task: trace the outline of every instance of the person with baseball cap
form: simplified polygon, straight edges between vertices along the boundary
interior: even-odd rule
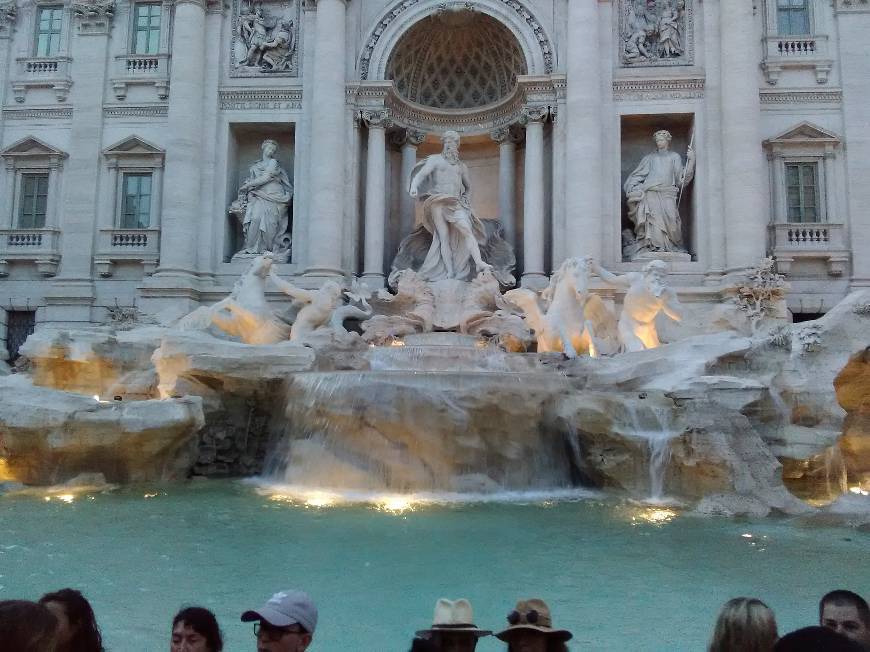
[[[241,616],[242,622],[255,622],[254,630],[257,641],[257,652],[304,652],[311,645],[317,622],[317,608],[306,593],[296,590],[286,590],[275,594],[259,609],[245,611]]]

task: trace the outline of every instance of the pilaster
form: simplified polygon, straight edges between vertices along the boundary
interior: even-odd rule
[[[546,246],[544,179],[544,124],[549,115],[548,107],[542,106],[524,107],[521,120],[526,129],[526,140],[524,174],[524,222],[523,245],[524,258],[522,280],[522,286],[535,288],[544,287],[548,281],[545,271],[545,244]]]
[[[390,124],[390,112],[386,109],[362,110],[361,118],[368,131],[366,174],[364,245],[364,256],[363,279],[369,288],[383,288],[385,279],[384,268],[386,214],[386,129]]]

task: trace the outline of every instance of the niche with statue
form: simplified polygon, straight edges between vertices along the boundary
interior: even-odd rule
[[[293,201],[294,192],[293,179],[295,141],[292,125],[253,124],[231,125],[227,194],[227,233],[224,256],[227,261],[249,260],[267,251],[272,253],[275,263],[289,263],[292,255]]]
[[[662,115],[627,115],[621,117],[621,218],[622,252],[624,261],[659,259],[671,261],[691,261],[694,255],[695,218],[694,177],[695,173],[694,118],[692,114],[666,114]]]

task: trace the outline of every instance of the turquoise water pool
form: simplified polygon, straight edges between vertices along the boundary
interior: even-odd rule
[[[818,598],[828,589],[845,586],[870,595],[870,535],[850,530],[806,528],[782,520],[740,521],[700,519],[595,497],[569,502],[534,500],[527,504],[424,505],[412,511],[390,511],[367,506],[305,507],[262,494],[249,484],[213,482],[129,488],[113,492],[47,500],[41,496],[0,497],[0,598],[36,598],[44,591],[69,586],[80,588],[92,600],[110,650],[124,652],[167,650],[169,621],[181,604],[203,604],[217,613],[226,635],[228,652],[255,650],[251,626],[239,622],[238,615],[281,588],[298,587],[308,590],[319,604],[321,621],[312,651],[407,651],[412,632],[428,624],[437,597],[467,597],[473,602],[479,626],[498,629],[517,598],[539,596],[550,602],[556,625],[575,632],[571,650],[703,650],[720,604],[734,595],[759,596],[775,610],[783,632],[813,622]],[[495,639],[486,639],[477,647],[484,652],[505,649]]]

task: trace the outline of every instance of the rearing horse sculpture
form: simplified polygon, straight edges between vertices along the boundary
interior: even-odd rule
[[[525,321],[536,334],[538,352],[561,352],[571,359],[584,352],[592,356],[614,353],[616,349],[616,318],[598,296],[588,292],[588,280],[592,262],[590,258],[568,258],[552,276],[549,285],[541,294],[545,307],[541,307],[536,293],[528,289],[516,289],[508,291],[504,296],[523,311]]]

